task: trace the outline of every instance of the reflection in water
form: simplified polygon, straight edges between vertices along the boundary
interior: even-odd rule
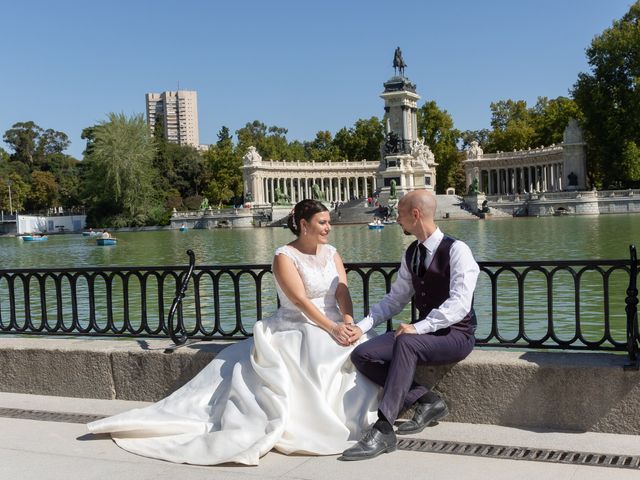
[[[21,268],[72,268],[88,266],[147,266],[186,265],[186,249],[193,249],[198,265],[270,264],[275,248],[294,239],[291,231],[281,228],[234,229],[140,232],[117,232],[119,243],[114,247],[97,247],[94,240],[78,235],[52,235],[46,243],[26,243],[16,238],[0,238],[0,268],[10,270]],[[440,224],[444,232],[468,242],[477,260],[519,260],[616,259],[628,257],[628,245],[640,238],[640,217],[636,215],[602,215],[604,216],[527,218],[486,221],[447,221]],[[589,341],[596,341],[602,337],[604,317],[602,275],[586,272],[579,285],[581,294],[576,305],[574,277],[565,272],[557,272],[552,285],[553,303],[548,305],[546,284],[542,274],[533,272],[527,276],[521,306],[518,298],[515,277],[500,277],[497,308],[498,332],[501,338],[510,339],[517,335],[521,308],[524,330],[529,339],[541,339],[549,324],[548,313],[552,314],[554,329],[559,339],[568,340],[580,334]],[[366,225],[333,227],[331,240],[346,262],[397,262],[413,238],[404,235],[398,226],[390,225],[380,231],[369,230]],[[211,280],[203,278],[198,290],[206,331],[212,331],[217,321],[227,330],[234,330],[238,316],[249,330],[257,317],[256,288],[250,278],[240,280],[241,311],[237,311],[233,282],[222,277],[216,304]],[[163,301],[148,292],[145,305],[141,304],[139,286],[130,284],[130,322],[138,326],[143,320],[141,311],[146,310],[148,324],[159,325],[173,297],[173,288],[165,289]],[[36,326],[45,315],[53,323],[62,312],[65,326],[70,326],[72,304],[56,305],[54,284],[48,282],[46,304],[43,309],[36,288],[30,288],[30,307]],[[486,275],[481,275],[475,295],[475,306],[479,320],[478,336],[485,336],[492,330],[491,285]],[[622,271],[609,277],[611,325],[619,332],[624,323],[624,298],[627,278]],[[263,318],[276,309],[275,286],[271,275],[265,275],[260,291],[263,304]],[[349,278],[357,319],[364,314],[362,285],[358,276],[352,273]],[[113,321],[120,326],[125,322],[122,286],[116,285],[113,298]],[[9,305],[6,300],[7,282],[0,278],[0,314],[4,325],[10,317]],[[369,302],[374,303],[384,295],[385,288],[381,275],[373,275]],[[184,302],[185,318],[194,318],[195,301],[192,285]],[[86,311],[89,304],[86,285],[80,284],[78,312]],[[106,325],[106,315],[103,307],[94,321],[99,325]],[[397,320],[410,321],[410,311],[406,308]],[[91,319],[80,314],[82,327],[86,327]],[[573,324],[577,309],[581,318],[578,327]],[[98,305],[105,305],[106,297],[95,298]],[[615,340],[624,342],[624,335],[617,333]],[[69,282],[63,282],[62,290],[69,289]],[[214,313],[217,305],[220,315],[216,320]],[[18,318],[24,318],[24,311],[17,311]],[[25,292],[18,292],[20,304]]]

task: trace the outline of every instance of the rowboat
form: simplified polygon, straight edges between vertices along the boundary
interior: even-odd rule
[[[47,241],[48,237],[44,235],[24,235],[20,237],[23,241],[33,242],[38,241]]]
[[[372,230],[380,230],[384,229],[384,225],[381,223],[375,222],[371,222],[368,224],[368,228]]]
[[[113,246],[117,244],[117,239],[115,238],[100,238],[96,239],[96,244],[99,246]]]
[[[181,226],[179,229],[180,232],[184,232],[188,231],[188,227],[185,226]]]

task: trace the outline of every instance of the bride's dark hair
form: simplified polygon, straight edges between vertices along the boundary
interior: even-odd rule
[[[316,213],[327,212],[328,210],[321,202],[311,199],[306,199],[297,203],[294,207],[287,220],[287,226],[296,236],[300,236],[301,230],[300,221],[303,219],[309,222]]]

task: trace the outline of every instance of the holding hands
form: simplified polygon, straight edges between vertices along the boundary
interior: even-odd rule
[[[332,329],[331,334],[338,343],[344,346],[348,346],[354,344],[362,336],[363,332],[359,327],[352,323],[336,323]]]

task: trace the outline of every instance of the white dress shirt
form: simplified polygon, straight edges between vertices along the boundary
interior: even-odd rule
[[[450,296],[437,308],[432,309],[426,317],[413,324],[419,334],[430,333],[450,326],[462,320],[471,310],[473,295],[479,273],[479,268],[468,246],[460,240],[456,240],[452,245],[450,251]],[[414,293],[412,281],[412,274],[407,264],[405,251],[402,257],[400,270],[390,290],[380,302],[371,307],[369,315],[356,324],[365,333],[377,325],[401,312],[405,306],[409,304]],[[445,235],[438,229],[422,243],[427,248],[426,268],[429,268],[433,255]]]

